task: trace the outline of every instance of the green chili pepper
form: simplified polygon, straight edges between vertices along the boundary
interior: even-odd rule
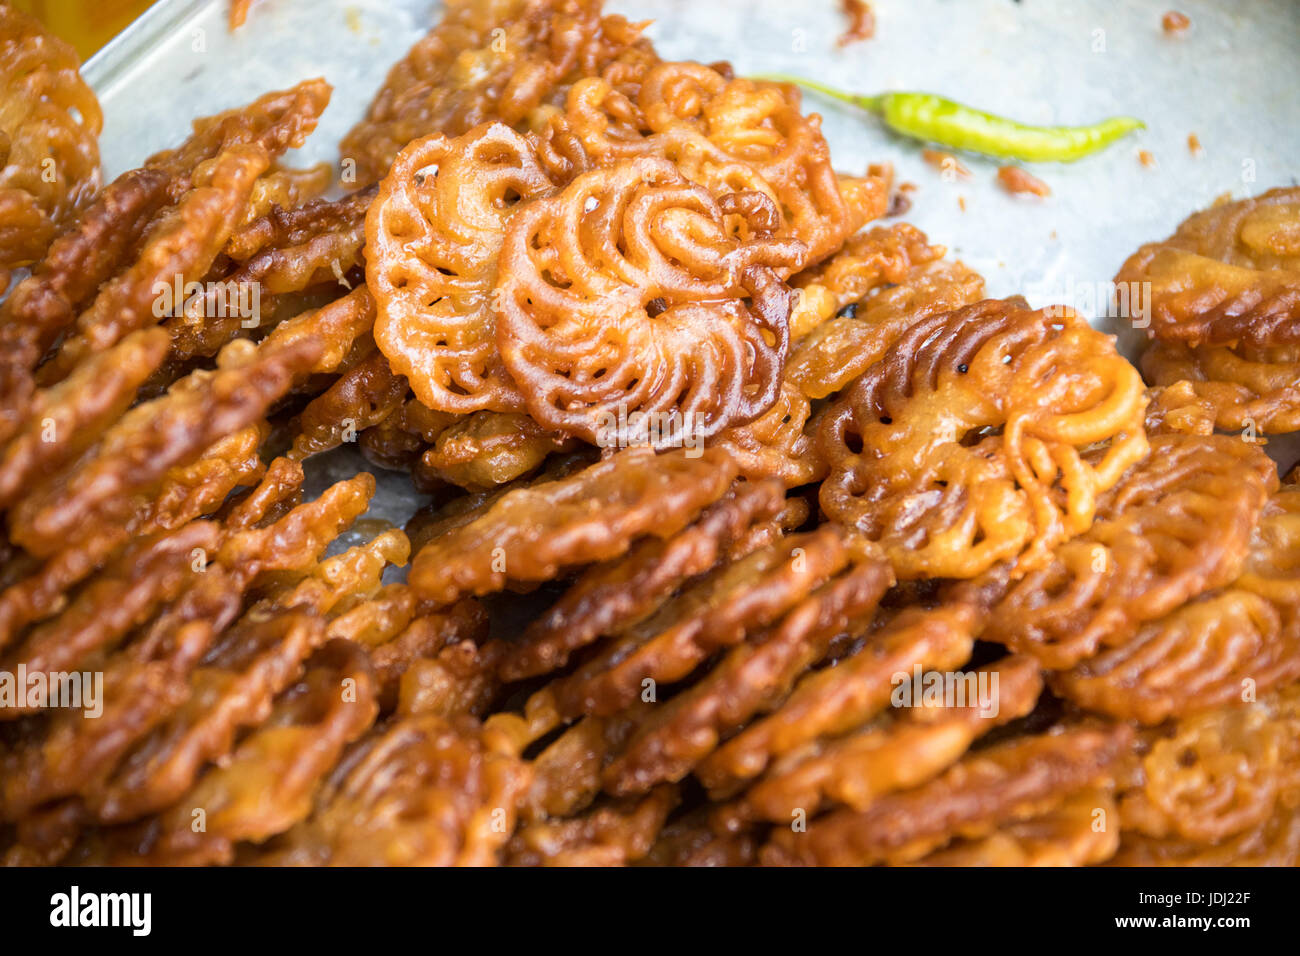
[[[914,92],[891,92],[873,96],[850,94],[810,80],[784,75],[768,75],[761,79],[794,83],[822,94],[857,106],[878,115],[887,126],[904,135],[956,149],[967,150],[991,156],[1029,161],[1073,161],[1104,149],[1133,130],[1146,127],[1142,121],[1128,116],[1112,117],[1091,125],[1041,127],[1024,124],[966,106],[938,95]]]

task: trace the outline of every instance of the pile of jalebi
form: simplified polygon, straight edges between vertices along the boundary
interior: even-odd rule
[[[819,121],[791,86],[735,76],[729,65],[661,61],[641,30],[590,0],[453,0],[438,26],[399,63],[341,149],[342,174],[279,165],[314,130],[331,90],[317,79],[195,123],[191,137],[100,188],[97,107],[69,50],[0,4],[0,248],[0,375],[0,859],[9,864],[542,865],[1147,865],[1300,864],[1300,491],[1262,450],[1260,436],[1300,427],[1300,193],[1291,188],[1212,208],[1128,260],[1116,281],[1148,289],[1151,344],[1138,370],[1073,310],[984,298],[984,280],[907,223],[881,224],[891,184],[887,167],[836,173]],[[405,475],[424,498],[403,529],[367,516],[378,483],[362,462]],[[47,152],[60,165],[55,189],[39,173]]]

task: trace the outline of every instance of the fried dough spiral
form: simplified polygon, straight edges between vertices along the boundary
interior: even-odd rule
[[[770,238],[777,212],[762,194],[740,192],[715,200],[705,189],[691,184],[666,160],[640,157],[620,166],[585,173],[559,194],[527,205],[508,223],[499,268],[497,337],[503,363],[519,386],[531,415],[545,425],[602,444],[646,443],[665,447],[710,437],[729,425],[753,420],[775,402],[787,348],[791,296],[779,276],[795,269],[804,251],[798,242]],[[633,413],[665,415],[667,426],[639,442]],[[750,230],[747,240],[731,236],[726,219],[737,215]]]
[[[1264,508],[1240,574],[1227,586],[1208,592],[1141,627],[1133,637],[1052,676],[1052,689],[1089,710],[1146,724],[1157,724],[1166,719],[1221,707],[1233,707],[1300,678],[1300,556],[1300,490],[1286,485]]]
[[[1300,430],[1300,346],[1290,344],[1265,347],[1251,347],[1246,344],[1189,346],[1184,343],[1156,341],[1143,354],[1139,363],[1147,379],[1155,386],[1171,386],[1186,381],[1197,399],[1208,403],[1214,411],[1214,424],[1218,429],[1238,431],[1251,438],[1264,434],[1281,434]]]
[[[1155,336],[1163,341],[1210,346],[1243,343],[1257,347],[1300,344],[1300,186],[1272,190],[1246,200],[1219,203],[1186,219],[1169,239],[1143,246],[1126,261],[1115,278],[1116,283],[1150,283],[1150,316]]]
[[[1169,435],[1152,438],[1150,455],[1099,500],[1095,522],[1087,532],[1057,548],[1046,564],[1021,578],[995,608],[983,637],[1035,656],[1046,668],[1067,669],[1102,646],[1121,645],[1144,622],[1160,617],[1204,591],[1230,583],[1242,567],[1259,515],[1276,484],[1275,467],[1257,447],[1227,436],[1191,437]]]
[[[413,140],[436,133],[456,137],[485,122],[498,121],[519,128],[536,108],[562,103],[566,90],[578,78],[621,66],[638,69],[641,63],[655,59],[650,43],[640,36],[645,24],[631,24],[619,15],[601,16],[601,0],[449,0],[440,23],[396,64],[370,105],[365,118],[345,136],[339,148],[343,159],[356,162],[357,181],[364,185],[382,178],[398,153]]]
[[[100,183],[98,138],[104,118],[95,95],[80,76],[78,56],[70,45],[44,31],[37,21],[7,4],[0,6],[0,281],[0,295],[7,280],[8,270],[38,260],[56,234],[92,198]]]
[[[493,298],[498,256],[507,222],[520,204],[555,190],[524,139],[502,124],[483,125],[454,141],[438,135],[413,142],[397,157],[366,217],[367,283],[378,304],[374,338],[396,371],[406,376],[419,400],[433,410],[460,413],[482,410],[521,411],[524,403],[497,355]]]
[[[758,191],[769,197],[781,215],[778,235],[796,238],[807,246],[807,264],[818,262],[836,250],[860,225],[885,213],[889,183],[883,174],[842,183],[831,168],[829,150],[820,130],[820,116],[801,114],[799,93],[796,87],[730,77],[703,63],[659,63],[625,92],[604,78],[588,78],[575,84],[566,103],[564,121],[594,165],[609,165],[641,156],[662,156],[677,164],[687,178],[715,192]]]
[[[1056,544],[1085,530],[1092,521],[1098,495],[1116,483],[1127,467],[1147,453],[1143,424],[1146,396],[1137,372],[1114,350],[1114,343],[1091,329],[1077,314],[1065,309],[1031,311],[1014,301],[988,300],[954,312],[934,316],[915,325],[826,411],[818,432],[818,444],[832,468],[820,491],[821,506],[833,519],[855,525],[883,544],[900,577],[973,577],[999,561],[1017,559],[1020,572],[1041,564]],[[1102,442],[1110,443],[1100,458],[1085,459],[1083,450]]]

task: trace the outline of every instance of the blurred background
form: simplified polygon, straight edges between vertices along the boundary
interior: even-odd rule
[[[152,4],[153,0],[10,0],[11,4],[37,17],[55,34],[73,44],[83,61],[107,42]]]

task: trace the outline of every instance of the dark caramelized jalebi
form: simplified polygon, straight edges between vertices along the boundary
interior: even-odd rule
[[[638,437],[633,418],[662,416],[668,423],[647,441],[662,447],[710,437],[729,424],[751,421],[775,402],[788,342],[790,293],[779,277],[795,269],[804,251],[798,243],[770,238],[778,210],[760,193],[729,194],[716,203],[703,188],[689,184],[668,161],[640,157],[621,166],[584,173],[557,196],[526,204],[509,222],[499,257],[497,334],[502,362],[520,389],[531,415],[545,425],[599,443]],[[746,240],[732,237],[724,220],[728,214],[738,215],[749,227]]]
[[[878,632],[868,636],[859,649],[830,667],[805,676],[781,706],[725,743],[696,768],[696,775],[712,793],[725,795],[735,790],[737,785],[762,773],[771,761],[823,735],[832,735],[858,728],[889,705],[895,673],[910,674],[915,666],[927,670],[950,670],[968,660],[973,642],[976,614],[969,606],[957,605],[928,611],[913,609],[901,613]]]
[[[398,157],[366,216],[367,281],[379,305],[374,338],[397,372],[407,377],[417,397],[431,409],[461,413],[484,409],[503,411],[521,410],[523,402],[497,356],[493,291],[506,222],[521,204],[555,190],[524,139],[502,124],[481,126],[455,140],[436,135],[411,143]]]
[[[1098,495],[1115,484],[1127,467],[1147,453],[1143,424],[1146,396],[1138,373],[1114,350],[1114,344],[1068,309],[1030,311],[1014,301],[987,301],[917,323],[828,409],[818,431],[818,446],[832,467],[819,495],[822,507],[832,518],[858,527],[883,545],[900,578],[974,576],[1000,561],[1016,559],[1022,571],[1041,564],[1056,544],[1085,530],[1092,521]],[[1085,458],[1082,451],[1103,441],[1109,444],[1101,457]]]
[[[1256,197],[1234,202],[1221,202],[1186,219],[1169,239],[1143,246],[1126,261],[1115,278],[1116,284],[1149,284],[1149,307],[1153,333],[1162,341],[1211,346],[1241,343],[1258,347],[1300,344],[1300,187],[1273,189]]]
[[[852,629],[871,614],[893,577],[882,560],[868,559],[840,574],[794,606],[779,624],[736,645],[695,685],[662,704],[654,705],[622,752],[604,771],[605,787],[615,794],[642,792],[658,782],[679,780],[719,745],[720,739],[735,732],[757,712],[771,709],[786,696],[797,677],[824,656],[832,640]]]
[[[726,565],[695,584],[651,616],[627,629],[571,674],[551,686],[559,713],[567,718],[583,714],[612,715],[644,695],[647,684],[668,685],[687,677],[714,653],[737,644],[779,620],[844,569],[865,567],[857,594],[865,594],[877,585],[876,599],[893,578],[879,563],[878,554],[855,534],[827,526],[808,533],[789,536]],[[793,637],[813,628],[815,611],[800,611],[803,630],[795,627]]]
[[[960,840],[915,862],[921,866],[1008,867],[1079,866],[1099,863],[1110,859],[1119,847],[1120,833],[1111,823],[1116,814],[1113,796],[1105,790],[1089,788],[1080,791],[1066,799],[1064,803],[1045,814],[998,828],[992,835],[977,840]]]
[[[1005,823],[1034,818],[1056,807],[1076,791],[1106,782],[1132,739],[1131,729],[1121,724],[1104,729],[1067,729],[1060,732],[1014,738],[968,755],[943,775],[919,787],[880,798],[864,811],[840,810],[808,822],[806,832],[787,828],[774,832],[761,857],[768,864],[842,865],[911,862],[957,837],[972,839],[986,836]]]
[[[665,538],[677,533],[704,507],[721,497],[737,474],[730,458],[709,453],[695,458],[680,450],[659,455],[645,449],[628,449],[571,476],[509,491],[461,519],[458,526],[434,538],[415,555],[409,581],[419,594],[441,604],[450,604],[462,595],[487,593],[501,589],[507,581],[534,581],[551,579],[563,568],[614,558],[624,553],[635,539],[647,535]]]
[[[517,866],[619,866],[642,859],[650,849],[679,798],[674,787],[659,787],[642,798],[603,805],[575,818],[552,822],[530,821],[522,825],[512,839],[507,851],[507,864]]]
[[[146,236],[144,250],[130,267],[102,288],[90,307],[77,318],[74,331],[63,340],[55,357],[40,371],[47,381],[71,372],[77,362],[114,344],[131,331],[158,322],[159,285],[170,288],[203,279],[248,203],[254,181],[269,165],[269,155],[258,146],[240,145],[223,152],[195,172],[192,189],[171,208],[165,211]]]
[[[302,338],[280,347],[261,349],[234,359],[240,363],[214,372],[197,372],[173,387],[166,396],[133,409],[105,433],[98,447],[19,502],[9,514],[10,536],[34,554],[48,556],[79,537],[87,538],[95,528],[120,523],[136,512],[129,493],[154,487],[169,467],[189,463],[220,438],[263,418],[271,403],[286,393],[296,376],[303,374],[318,360],[323,344]]]
[[[865,810],[881,795],[923,784],[960,758],[981,735],[1027,714],[1037,701],[1043,683],[1031,658],[1012,657],[977,671],[988,681],[990,673],[997,675],[991,713],[984,713],[980,701],[968,698],[963,705],[928,705],[916,700],[910,709],[883,716],[846,735],[819,741],[793,751],[774,763],[766,775],[752,785],[734,805],[723,807],[719,815],[727,830],[752,819],[788,824],[797,809],[811,815],[831,804]],[[891,675],[891,689],[896,679]]]
[[[453,0],[447,4],[441,23],[412,48],[405,58],[392,68],[384,85],[370,105],[365,119],[345,137],[339,149],[344,161],[355,161],[357,181],[364,184],[383,178],[399,151],[413,140],[435,133],[457,136],[484,122],[498,120],[514,127],[540,105],[563,103],[564,92],[576,78],[654,61],[653,49],[640,35],[643,25],[632,25],[619,16],[600,16],[601,0]]]
[[[100,286],[113,277],[147,229],[152,217],[167,201],[168,177],[160,170],[139,169],[126,173],[105,188],[70,228],[55,240],[42,260],[32,267],[32,275],[18,284],[0,306],[0,439],[11,435],[27,411],[35,386],[34,372],[40,359],[61,333],[94,298]]]
[[[100,182],[98,136],[102,127],[102,113],[95,95],[80,76],[77,54],[69,44],[45,32],[37,21],[7,4],[0,6],[0,278],[6,279],[9,269],[39,260],[59,228],[89,202]]]
[[[501,486],[533,471],[549,454],[572,447],[572,440],[546,430],[524,414],[481,411],[458,420],[439,433],[433,445],[421,456],[420,467],[441,479],[472,491]]]
[[[361,431],[381,421],[395,410],[406,398],[408,391],[406,380],[392,372],[382,354],[374,351],[369,357],[354,366],[308,404],[299,417],[299,434],[295,437],[291,455],[300,459],[329,450],[346,441],[354,441]]]
[[[1231,582],[1240,570],[1261,511],[1276,482],[1276,468],[1257,447],[1226,436],[1189,437],[1172,435],[1152,438],[1150,455],[1099,500],[1095,522],[1087,532],[1055,549],[1047,564],[1022,577],[993,611],[983,637],[1035,656],[1046,668],[1067,669],[1102,646],[1116,646],[1128,640],[1142,623],[1161,617],[1202,592]]]
[[[1256,528],[1242,572],[1230,585],[1208,593],[1143,626],[1132,638],[1052,677],[1054,690],[1086,708],[1120,718],[1155,724],[1169,717],[1235,705],[1300,678],[1300,576],[1300,491],[1288,485],[1268,503]]]
[[[772,482],[743,485],[704,512],[696,522],[671,538],[649,538],[636,544],[622,559],[589,568],[547,612],[532,622],[521,636],[507,646],[499,673],[505,680],[518,680],[554,671],[566,665],[571,654],[601,637],[624,630],[650,614],[686,580],[710,570],[754,522],[776,514],[785,499],[778,484]]]
[[[102,846],[90,840],[83,859],[74,851],[73,860],[118,865],[207,865],[233,862],[237,842],[259,843],[290,828],[309,814],[316,788],[337,763],[344,747],[367,730],[377,713],[373,680],[363,651],[345,642],[333,640],[308,661],[303,678],[279,696],[266,720],[239,744],[226,761],[208,771],[166,812],[123,831],[110,831]]]
[[[274,844],[269,855],[258,862],[282,865],[492,865],[513,831],[520,802],[528,787],[529,771],[506,742],[468,717],[450,719],[427,713],[397,718],[373,732],[349,753],[319,794],[313,814]]]

